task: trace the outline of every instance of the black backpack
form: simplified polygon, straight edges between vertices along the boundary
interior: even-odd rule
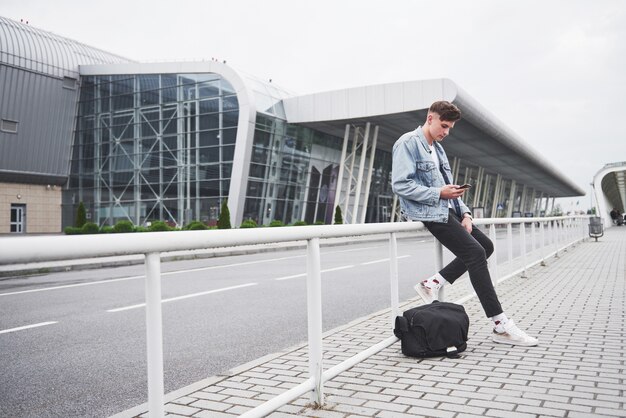
[[[405,311],[402,316],[396,316],[394,333],[401,341],[401,348],[403,355],[421,358],[429,357],[446,356],[453,358],[459,358],[458,353],[463,352],[467,346],[469,323],[469,319],[463,306],[453,303],[434,301],[433,303],[416,307]]]

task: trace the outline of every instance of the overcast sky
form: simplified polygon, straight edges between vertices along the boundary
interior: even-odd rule
[[[234,67],[298,93],[307,93],[373,84],[434,78],[450,78],[576,183],[588,195],[560,201],[563,209],[586,209],[590,206],[589,187],[594,175],[607,163],[626,161],[625,128],[621,125],[626,109],[626,0],[523,0],[513,1],[493,0],[425,1],[319,0],[307,2],[292,0],[239,1],[235,0],[205,1],[119,0],[96,1],[84,0],[1,0],[0,15],[16,20],[28,20],[30,25],[139,61],[224,59]]]

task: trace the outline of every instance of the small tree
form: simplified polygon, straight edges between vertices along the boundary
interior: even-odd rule
[[[222,203],[217,225],[219,230],[220,229],[231,229],[230,213],[227,204],[227,199],[225,199]]]
[[[82,228],[85,223],[87,222],[86,215],[86,210],[84,205],[82,201],[80,201],[77,210],[75,225],[78,228]]]
[[[335,210],[334,219],[334,224],[343,224],[343,221],[341,209],[339,205],[337,205]]]

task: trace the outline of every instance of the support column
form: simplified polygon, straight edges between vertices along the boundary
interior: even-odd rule
[[[483,187],[482,188],[480,202],[479,200],[479,205],[483,207],[485,211],[485,216],[487,216],[486,209],[487,211],[486,204],[486,196],[489,189],[490,185],[491,176],[489,174],[485,174],[485,178]]]
[[[460,165],[460,160],[458,157],[454,157],[452,163],[452,180],[453,184],[458,184],[458,177]]]
[[[480,195],[482,191],[483,185],[484,168],[480,167],[479,166],[478,170],[473,201],[473,207],[476,207],[480,205]]]
[[[373,170],[375,154],[377,143],[377,139],[379,130],[379,126],[377,124],[374,129],[374,133],[372,143],[370,150],[370,157],[369,168],[366,183],[364,201],[363,206],[363,210],[361,216],[360,223],[364,224],[366,216],[367,208],[369,199],[372,175],[373,175]]]
[[[350,169],[348,175],[348,181],[346,189],[345,212],[345,216],[344,218],[346,223],[352,223],[348,221],[350,196],[352,184],[352,180],[353,176],[352,175],[354,168],[358,138],[360,128],[356,127],[353,139],[353,143],[351,156]],[[351,212],[350,215],[352,220],[354,216]]]
[[[334,206],[340,206],[341,191],[345,166],[345,160],[346,156],[350,130],[350,125],[346,124],[341,156],[340,159],[336,189],[335,194],[335,199]],[[344,211],[346,210],[344,207]]]
[[[352,224],[356,224],[359,217],[359,206],[361,194],[361,190],[366,156],[367,146],[369,138],[370,126],[370,122],[367,121],[361,149],[361,157],[360,159],[358,175],[356,183],[355,197],[353,213],[351,221]]]
[[[525,207],[528,190],[527,185],[524,185],[521,198],[520,203],[519,211],[523,214]]]
[[[511,180],[511,188],[509,196],[509,204],[507,210],[507,217],[512,217],[513,205],[514,207],[515,201],[516,187],[517,185],[515,180]]]
[[[500,189],[501,187],[502,177],[499,173],[496,178],[496,183],[494,193],[494,200],[492,204],[491,218],[492,217],[497,217],[497,207],[498,201],[500,198]]]

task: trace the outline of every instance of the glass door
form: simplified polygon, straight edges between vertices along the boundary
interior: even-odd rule
[[[11,204],[10,229],[10,233],[25,233],[26,217],[26,204]]]

